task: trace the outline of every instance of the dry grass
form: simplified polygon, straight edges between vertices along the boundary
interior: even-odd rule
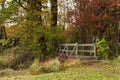
[[[76,67],[80,67],[81,65],[81,63],[79,59],[69,58],[63,63],[64,68]]]
[[[0,73],[0,77],[5,77],[16,76],[20,76],[27,75],[28,71],[26,70],[18,70],[16,71],[12,69],[4,69],[6,70],[1,70]]]
[[[58,72],[46,73],[38,75],[30,75],[20,76],[16,76],[12,75],[11,77],[7,76],[1,78],[0,80],[120,80],[120,70],[119,72],[120,68],[120,61],[119,61],[120,59],[114,60],[113,61],[101,62],[90,64],[84,64],[84,65],[79,62],[79,60],[73,60],[69,59],[71,60],[68,59],[64,64],[65,68],[66,69]],[[44,64],[48,64],[47,65],[55,60],[51,60],[49,61],[48,61]],[[11,70],[10,72],[12,72]]]
[[[76,68],[77,67],[70,67],[63,71],[50,73],[37,75],[33,75],[21,76],[6,77],[2,77],[1,80],[120,80],[120,71],[119,71],[120,69],[119,64],[120,66],[120,62],[116,65],[117,64],[113,65],[114,63],[115,62],[110,62],[106,64],[107,63],[101,62],[99,63],[98,63],[87,65],[82,65]]]

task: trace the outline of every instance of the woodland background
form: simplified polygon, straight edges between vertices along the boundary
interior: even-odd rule
[[[55,0],[13,0],[9,1],[5,0],[0,0],[0,56],[1,54],[0,67],[2,69],[11,68],[15,70],[24,69],[28,68],[36,59],[40,62],[43,62],[49,59],[57,57],[56,56],[55,51],[58,46],[63,43],[96,43],[100,42],[98,46],[99,50],[98,54],[97,55],[104,58],[111,59],[115,58],[115,57],[119,56],[119,48],[118,44],[120,40],[119,25],[120,27],[120,0],[73,0],[71,3],[69,0],[65,1],[63,0],[59,1]],[[100,51],[101,54],[99,54]]]

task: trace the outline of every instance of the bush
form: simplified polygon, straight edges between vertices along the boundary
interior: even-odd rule
[[[15,43],[16,41],[16,39],[14,38],[9,38],[7,39],[0,39],[0,45],[4,50],[10,48],[17,45]]]
[[[4,69],[10,67],[9,63],[8,65],[9,62],[5,61],[1,60],[3,61],[0,61],[0,69]]]
[[[39,60],[37,59],[35,59],[31,66],[30,65],[29,70],[30,74],[34,74],[34,75],[42,73],[47,73],[60,71],[62,68],[60,62],[57,60],[50,60],[44,63],[39,63]]]
[[[38,59],[35,59],[31,66],[30,65],[29,70],[30,74],[36,75],[42,73],[42,64],[40,64]]]
[[[12,63],[12,66],[11,67],[16,70],[21,69],[25,69],[29,67],[32,63],[33,61],[36,57],[37,56],[39,55],[33,53],[31,50],[32,49],[26,48],[24,48],[24,49],[20,47],[17,47],[15,51],[14,50],[15,58]]]
[[[105,39],[105,38],[100,39],[102,40],[98,40],[96,46],[97,44],[97,54],[100,60],[101,59],[107,59],[108,57],[109,46],[106,40]]]
[[[13,54],[13,50],[16,48],[10,48],[12,49],[5,50],[2,54],[1,56],[0,54],[0,69],[10,68],[14,59],[15,59],[15,55]]]
[[[27,48],[28,48],[32,51],[30,52],[37,55],[39,54],[39,59],[44,60],[45,60],[51,57],[54,57],[53,54],[55,50],[58,45],[59,42],[60,44],[61,39],[60,41],[61,37],[60,35],[61,33],[61,28],[59,27],[54,28],[48,27],[39,26],[33,27],[31,28],[30,26],[26,26],[24,31],[24,35],[21,35],[20,40],[20,47]],[[27,31],[30,33],[25,32]],[[27,29],[28,28],[30,29]],[[31,33],[32,32],[34,33]]]
[[[120,56],[116,57],[113,61],[115,61],[117,62],[115,63],[120,62]]]
[[[115,41],[109,41],[109,46],[110,50],[109,51],[108,58],[112,60],[118,56],[119,56],[119,48],[117,52],[117,49],[118,45],[117,44]]]
[[[43,65],[43,71],[46,72],[56,72],[61,70],[62,69],[60,61],[56,59],[57,60],[51,60],[47,62]]]
[[[120,56],[117,57],[112,60],[111,61],[112,65],[117,66],[115,65],[120,66]]]

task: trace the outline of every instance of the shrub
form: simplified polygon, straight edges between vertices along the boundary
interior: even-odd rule
[[[50,60],[44,63],[40,63],[38,59],[35,59],[31,66],[30,65],[29,70],[30,74],[37,75],[35,74],[45,73],[56,72],[61,70],[62,68],[60,62],[57,60]]]
[[[61,64],[59,60],[55,59],[56,60],[51,60],[47,62],[43,65],[43,71],[46,72],[55,72],[60,71],[62,67],[61,68]]]
[[[59,42],[60,44],[61,39],[60,41],[61,37],[60,35],[61,33],[61,28],[59,27],[53,28],[49,27],[37,26],[33,28],[33,27],[31,28],[30,26],[26,26],[24,32],[23,30],[24,34],[25,35],[21,35],[20,40],[20,47],[27,48],[28,48],[32,51],[30,52],[37,55],[39,54],[39,59],[44,60],[49,59],[47,58],[53,57],[54,54],[52,54],[56,48],[58,44]],[[26,32],[27,30],[28,32],[28,33]],[[30,29],[27,29],[28,28]],[[32,32],[34,33],[31,33]]]
[[[16,70],[17,69],[25,69],[29,67],[29,65],[31,65],[33,61],[36,57],[37,56],[39,55],[33,53],[31,50],[32,49],[26,48],[24,48],[24,49],[20,47],[17,47],[15,51],[14,50],[15,58],[12,63],[12,66],[11,67]]]
[[[29,70],[30,74],[36,75],[42,73],[42,64],[40,64],[38,59],[35,59],[31,66],[30,65]]]
[[[109,51],[108,58],[112,60],[113,59],[117,57],[118,55],[119,57],[119,48],[117,51],[118,44],[114,41],[109,41],[109,46],[110,50]]]
[[[15,55],[14,55],[12,50],[14,50],[14,48],[10,48],[12,49],[5,50],[1,56],[0,54],[0,69],[10,68],[15,57]]]
[[[9,66],[7,61],[2,61],[4,60],[0,61],[0,69],[4,69],[8,67]]]
[[[112,61],[120,62],[120,56],[119,56],[117,57]]]
[[[12,47],[15,46],[15,38],[10,38],[6,39],[0,39],[0,44],[3,49],[7,49]]]
[[[105,39],[105,38],[100,39],[102,40],[98,40],[96,46],[97,44],[97,54],[100,59],[107,59],[108,58],[108,54],[109,46],[106,40]]]
[[[120,66],[120,56],[117,57],[112,60],[111,61],[112,65],[117,66],[115,65]]]

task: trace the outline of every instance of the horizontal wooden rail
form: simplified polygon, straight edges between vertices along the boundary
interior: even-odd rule
[[[78,46],[94,46],[96,44],[78,44]]]
[[[70,46],[76,46],[78,44],[61,44],[61,46],[67,46],[65,45]]]
[[[82,44],[74,43],[72,44],[61,44],[59,48],[59,54],[62,55],[64,54],[68,56],[73,56],[74,54],[77,58],[78,54],[78,52],[81,53],[85,53],[83,54],[88,53],[90,53],[90,56],[92,52],[93,56],[96,56],[96,45],[94,44]],[[84,47],[91,47],[89,48],[86,50],[85,51]]]
[[[94,53],[94,50],[78,50],[78,52],[85,52],[92,53],[90,52]]]

